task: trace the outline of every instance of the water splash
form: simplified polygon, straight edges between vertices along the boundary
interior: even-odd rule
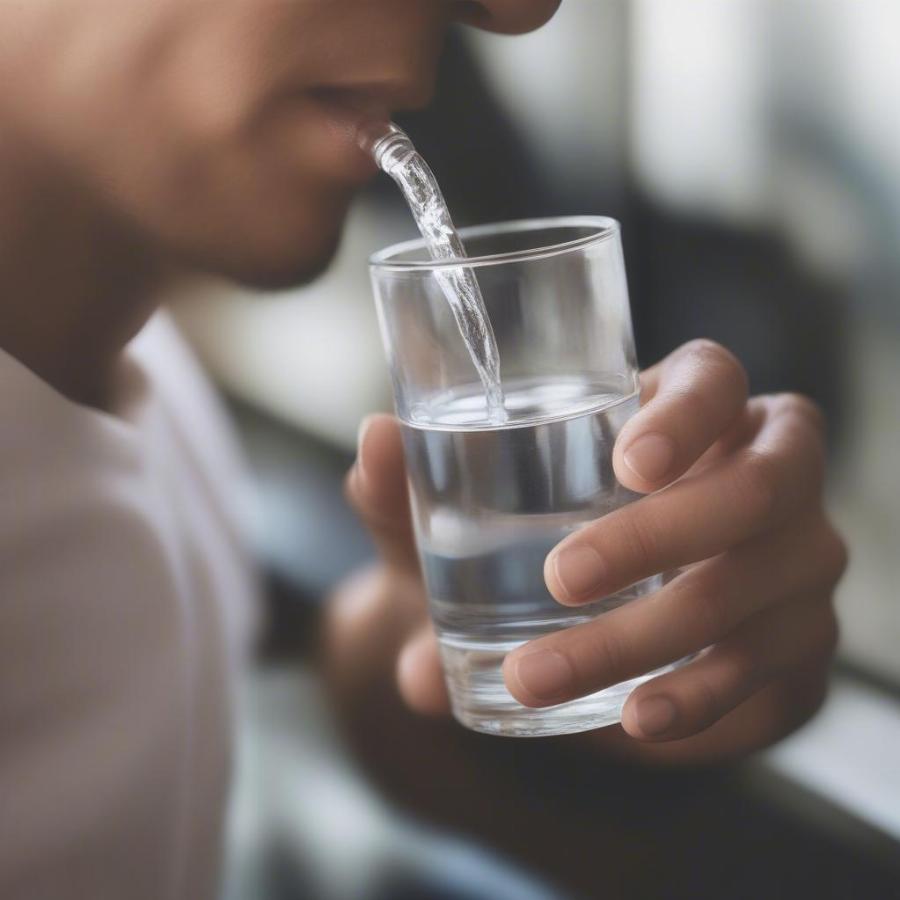
[[[432,258],[439,260],[465,259],[465,249],[453,224],[447,206],[433,172],[416,150],[406,133],[394,124],[381,123],[361,132],[360,145],[372,155],[380,168],[394,179],[401,189]],[[486,412],[489,422],[501,425],[506,419],[498,347],[473,268],[461,266],[442,268],[435,271],[435,277],[450,306],[456,322],[485,391]]]

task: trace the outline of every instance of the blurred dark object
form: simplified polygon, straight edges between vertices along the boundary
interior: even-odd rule
[[[831,431],[837,433],[843,378],[842,334],[845,326],[839,291],[805,272],[783,242],[771,231],[742,229],[720,222],[673,216],[632,191],[624,218],[625,246],[637,346],[641,365],[648,366],[691,338],[708,337],[731,349],[749,370],[751,393],[798,391],[815,399],[825,410]]]

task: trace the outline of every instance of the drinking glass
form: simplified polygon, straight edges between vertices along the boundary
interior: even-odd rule
[[[423,240],[405,242],[375,253],[369,264],[402,434],[417,546],[454,714],[462,724],[477,731],[510,736],[539,736],[577,732],[617,723],[630,690],[669,666],[566,703],[538,710],[521,705],[505,689],[501,669],[505,655],[528,640],[589,621],[662,585],[661,574],[576,609],[557,605],[544,585],[543,568],[546,554],[571,532],[638,498],[616,481],[612,465],[612,447],[622,426],[639,408],[637,368],[618,222],[608,218],[584,216],[511,222],[461,230],[468,257],[464,263],[476,276],[497,341],[508,419],[500,425],[488,418],[484,390],[443,291],[439,275],[461,263],[429,259]]]

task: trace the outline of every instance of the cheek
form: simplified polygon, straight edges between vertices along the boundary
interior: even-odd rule
[[[217,15],[189,17],[196,4],[159,0],[152,28],[130,34],[136,19],[132,11],[125,16],[106,16],[107,29],[71,26],[67,40],[43,49],[45,79],[25,81],[27,88],[0,97],[16,101],[15,123],[78,179],[151,241],[182,260],[254,283],[289,283],[316,271],[333,251],[351,194],[349,187],[316,176],[319,167],[314,156],[304,152],[303,141],[287,138],[291,127],[267,120],[274,72],[266,63],[272,28],[260,11],[294,8],[282,3],[216,5]],[[254,7],[256,28],[236,28],[232,10],[245,10]],[[32,69],[37,50],[26,60]]]
[[[301,121],[299,138],[265,122],[226,131],[199,129],[197,123],[174,119],[164,128],[152,115],[129,119],[117,133],[113,159],[93,174],[108,200],[152,240],[186,262],[256,283],[292,283],[300,275],[317,270],[333,251],[352,193],[350,186],[323,175],[304,142]]]

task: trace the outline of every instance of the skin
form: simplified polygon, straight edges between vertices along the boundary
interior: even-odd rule
[[[792,394],[748,398],[746,374],[737,360],[721,346],[701,339],[687,344],[641,375],[642,407],[621,432],[614,449],[614,471],[623,485],[647,496],[573,533],[549,554],[545,568],[546,585],[558,602],[575,607],[661,571],[680,569],[681,573],[657,592],[582,625],[535,640],[512,652],[504,662],[504,676],[509,691],[526,706],[542,707],[578,697],[696,653],[696,659],[635,689],[624,708],[622,723],[579,738],[582,746],[623,759],[668,764],[701,764],[733,758],[774,742],[810,717],[822,702],[838,632],[831,596],[846,565],[846,550],[822,507],[825,454],[821,413],[808,398]],[[330,646],[340,665],[385,669],[376,649],[367,645],[366,625],[395,606],[393,639],[382,642],[401,695],[412,709],[428,715],[447,715],[449,706],[413,543],[399,429],[393,417],[379,414],[363,423],[357,461],[347,478],[347,495],[373,534],[383,562],[338,591],[329,623]]]
[[[162,282],[185,271],[203,270],[260,286],[286,286],[315,276],[331,259],[353,191],[375,172],[352,138],[361,121],[424,105],[431,96],[437,61],[448,26],[455,21],[510,34],[542,25],[556,9],[558,0],[197,0],[32,0],[0,3],[0,245],[0,345],[69,398],[98,407],[109,406],[119,352],[153,312]]]

